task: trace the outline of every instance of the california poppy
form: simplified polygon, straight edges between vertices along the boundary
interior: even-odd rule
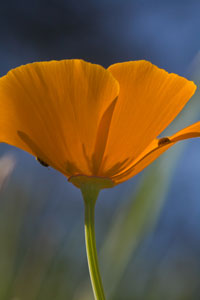
[[[123,182],[139,172],[178,141],[188,138],[200,136],[200,121],[165,139],[157,139],[161,133],[174,119],[195,92],[196,87],[193,82],[174,74],[170,74],[147,61],[133,61],[115,64],[106,69],[100,66],[76,59],[70,60],[43,62],[29,64],[12,70],[5,76],[0,79],[0,141],[16,146],[36,156],[39,160],[63,173],[73,182],[72,177],[80,175],[102,177],[111,179],[114,185]]]
[[[83,187],[87,182],[93,186],[98,183],[99,187],[95,192],[91,187],[89,192],[96,198],[100,188],[111,187],[131,178],[142,170],[178,141],[200,136],[200,121],[169,137],[158,138],[164,129],[172,122],[195,92],[196,88],[195,83],[175,74],[171,74],[146,61],[133,61],[115,64],[106,69],[98,65],[89,63],[82,60],[68,60],[32,63],[12,70],[6,75],[0,79],[0,141],[20,148],[34,155],[42,165],[53,167],[65,175],[72,183],[81,188],[84,198],[88,198],[88,192]],[[101,295],[98,291],[98,277],[93,283],[93,289],[97,288],[96,295]],[[95,299],[104,299],[103,294],[99,298]],[[89,232],[88,236],[93,233]]]

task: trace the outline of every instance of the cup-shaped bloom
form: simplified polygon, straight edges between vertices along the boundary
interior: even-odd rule
[[[177,142],[184,139],[200,136],[200,121],[169,137],[158,138],[164,129],[172,122],[195,92],[196,87],[193,82],[175,74],[167,72],[146,61],[133,61],[115,64],[106,69],[101,66],[89,63],[82,60],[68,60],[32,63],[12,70],[6,75],[0,79],[0,141],[20,148],[32,154],[44,165],[53,167],[68,177],[71,182],[78,186],[77,178],[108,178],[113,185],[119,184],[137,174],[164,152]]]

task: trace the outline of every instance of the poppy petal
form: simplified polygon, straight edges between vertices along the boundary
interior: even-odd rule
[[[80,172],[87,175],[92,175],[91,167],[88,162],[90,162],[95,149],[97,133],[99,129],[99,125],[104,114],[108,110],[112,115],[112,110],[108,109],[119,94],[119,85],[110,72],[101,66],[85,62],[77,59],[78,60],[66,60],[34,63],[19,67],[11,71],[5,76],[0,79],[0,141],[16,146],[38,157],[48,163],[54,162],[54,166],[68,176],[73,175]]]
[[[102,174],[113,167],[120,158],[121,162],[127,161],[131,162],[131,159],[136,159],[153,140],[169,125],[182,109],[194,93],[196,88],[193,82],[186,79],[175,74],[171,74],[146,61],[134,61],[111,65],[108,69],[118,81],[120,85],[120,92],[111,123],[108,139],[107,147],[105,152],[104,163],[102,166]]]
[[[130,178],[134,176],[140,172],[155,160],[162,154],[172,146],[176,143],[183,140],[191,138],[200,137],[200,122],[198,122],[185,128],[176,133],[170,137],[161,138],[159,139],[155,139],[145,150],[133,163],[131,167],[126,170],[115,176],[113,176],[112,180],[117,184],[129,179]]]

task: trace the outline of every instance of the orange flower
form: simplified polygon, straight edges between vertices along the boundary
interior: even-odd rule
[[[157,138],[162,132],[175,118],[195,92],[196,87],[193,82],[174,74],[170,74],[147,61],[134,61],[115,64],[106,69],[98,65],[75,59],[71,60],[55,61],[34,63],[16,68],[0,79],[0,141],[20,148],[36,156],[42,164],[51,166],[67,176],[72,183],[79,186],[79,180],[87,180],[87,178],[108,178],[111,186],[127,180],[141,171],[165,151],[177,142],[184,139],[200,136],[200,121],[167,138]]]

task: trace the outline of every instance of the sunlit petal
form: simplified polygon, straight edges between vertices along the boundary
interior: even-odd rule
[[[114,107],[114,103],[119,92],[119,86],[117,81],[113,78],[112,74],[101,66],[85,62],[81,60],[64,60],[60,61],[43,62],[30,64],[15,69],[11,71],[5,76],[0,79],[0,141],[19,147],[29,152],[69,176],[80,172],[89,175],[93,173],[93,163],[94,151],[98,157],[97,143],[96,139],[101,131],[102,139],[105,145],[103,126],[100,123],[107,110],[106,118],[108,127]],[[100,154],[102,156],[103,149],[101,149]],[[98,168],[98,161],[95,168]]]
[[[145,149],[174,119],[194,93],[196,88],[194,83],[186,79],[175,74],[170,74],[147,61],[136,61],[132,62],[121,63],[110,66],[108,69],[118,81],[120,85],[120,92],[111,123],[106,150],[105,149],[104,162],[101,168],[102,174],[107,174],[109,169],[113,169],[114,166],[118,166],[118,170],[114,167],[115,172],[119,172],[119,168],[123,165],[125,168],[142,153]]]

